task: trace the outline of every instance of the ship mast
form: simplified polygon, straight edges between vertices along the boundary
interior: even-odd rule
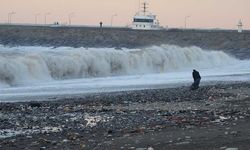
[[[148,8],[147,5],[148,5],[146,1],[143,3],[143,11],[144,15],[146,15],[147,9]]]

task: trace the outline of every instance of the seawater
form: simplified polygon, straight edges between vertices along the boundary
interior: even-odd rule
[[[197,47],[181,47],[170,45],[163,45],[137,49],[127,49],[117,50],[113,48],[82,48],[60,47],[56,48],[48,47],[10,47],[0,46],[0,97],[1,101],[12,101],[41,99],[45,100],[49,97],[62,97],[94,92],[105,92],[125,90],[142,89],[148,88],[154,86],[170,84],[191,83],[192,79],[191,74],[193,69],[200,71],[204,81],[241,81],[249,80],[250,64],[250,60],[239,60],[221,51],[207,51]]]

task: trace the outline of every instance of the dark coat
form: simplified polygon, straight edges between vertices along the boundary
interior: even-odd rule
[[[200,80],[201,82],[201,77],[198,71],[194,70],[193,71],[192,75],[193,75],[194,82],[191,87],[190,89],[193,90],[195,90],[199,88]]]
[[[201,77],[198,71],[194,70],[193,69],[193,73],[192,73],[194,81],[198,80],[196,79],[201,79]]]

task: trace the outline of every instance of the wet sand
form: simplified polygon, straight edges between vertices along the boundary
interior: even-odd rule
[[[220,149],[237,148],[241,150],[247,150],[250,146],[250,83],[245,83],[238,82],[222,84],[201,86],[197,91],[191,91],[186,86],[175,88],[152,89],[135,91],[95,94],[86,95],[79,98],[62,99],[57,101],[43,102],[0,103],[0,149],[64,149],[133,149],[142,150],[151,147],[156,150],[161,149],[183,149],[187,150],[200,149]]]

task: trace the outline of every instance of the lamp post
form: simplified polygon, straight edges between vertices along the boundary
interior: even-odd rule
[[[16,12],[12,12],[8,13],[8,24],[11,24],[12,22],[12,15],[16,14]]]
[[[113,25],[113,21],[114,17],[118,16],[116,15],[118,14],[115,14],[111,16],[111,28]]]
[[[242,19],[240,19],[237,26],[238,26],[238,33],[242,33],[243,29],[242,30],[243,25],[242,21],[240,20]]]
[[[47,16],[51,14],[48,12],[44,14],[44,20],[45,18],[44,22],[45,20],[45,26],[47,23]]]
[[[191,17],[192,16],[185,16],[185,30],[187,27],[187,19]]]
[[[71,19],[74,15],[74,13],[72,12],[68,14],[69,25],[71,25]]]
[[[139,0],[138,12],[139,10],[140,12],[141,6],[141,0]]]
[[[35,24],[37,24],[37,19],[40,14],[38,13],[36,14],[35,15]]]

